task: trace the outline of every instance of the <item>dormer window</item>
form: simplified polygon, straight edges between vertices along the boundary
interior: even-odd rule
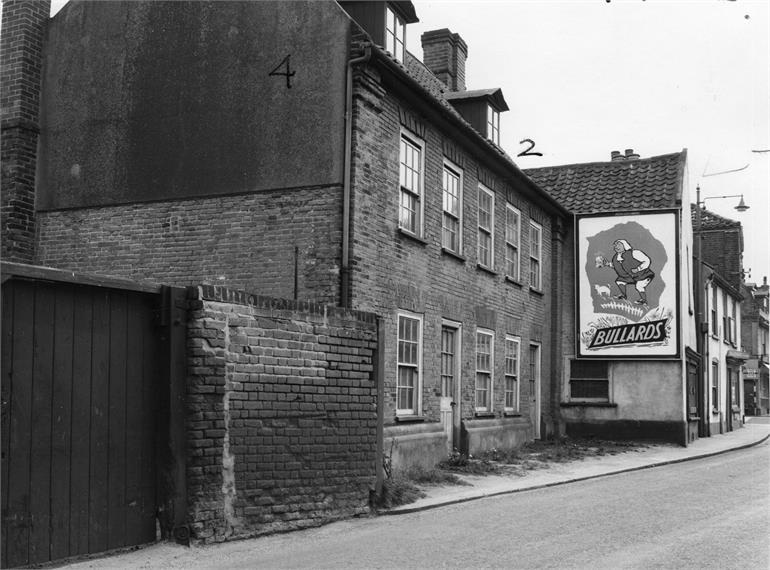
[[[509,109],[500,88],[456,92],[447,92],[442,95],[479,134],[501,148],[500,129],[500,114]]]
[[[403,19],[389,6],[386,9],[386,27],[385,48],[397,59],[401,62],[404,62],[404,50],[406,25]]]
[[[487,105],[487,138],[500,147],[500,113],[491,105]]]

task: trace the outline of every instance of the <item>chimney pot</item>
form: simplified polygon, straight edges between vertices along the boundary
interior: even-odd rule
[[[625,159],[628,160],[635,160],[640,158],[640,156],[638,153],[634,153],[633,149],[625,149]]]
[[[467,45],[458,34],[451,32],[448,28],[429,31],[422,34],[421,39],[423,50],[423,64],[452,91],[465,91],[465,66],[468,50]]]
[[[621,161],[625,160],[625,156],[624,156],[619,152],[621,151],[611,151],[611,160],[614,161]]]

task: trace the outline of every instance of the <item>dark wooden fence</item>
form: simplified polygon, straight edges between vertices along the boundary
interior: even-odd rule
[[[26,565],[155,541],[157,510],[169,495],[168,443],[169,374],[168,327],[164,327],[164,301],[160,288],[90,279],[60,279],[69,274],[3,263],[2,300],[2,567]]]

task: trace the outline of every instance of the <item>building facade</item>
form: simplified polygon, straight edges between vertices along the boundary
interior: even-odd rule
[[[743,351],[749,354],[743,368],[744,402],[744,410],[746,415],[770,415],[770,382],[768,378],[768,370],[770,366],[768,358],[769,331],[768,318],[768,286],[766,276],[761,285],[746,283],[742,286],[743,300],[741,305],[742,327],[741,331]]]
[[[708,396],[707,414],[702,420],[702,429],[709,435],[733,430],[744,425],[744,390],[742,371],[748,357],[742,345],[741,304],[744,298],[741,293],[741,284],[743,280],[743,236],[741,223],[718,215],[701,206],[691,205],[691,214],[695,230],[695,239],[699,241],[702,264],[700,291],[703,295],[701,326],[705,392]]]
[[[704,294],[708,331],[703,358],[707,365],[706,370],[708,401],[708,426],[709,434],[723,433],[742,427],[744,420],[744,393],[741,366],[746,362],[747,356],[741,349],[741,312],[740,308],[742,297],[738,291],[717,273],[707,267],[705,274]]]
[[[424,64],[403,49],[408,28],[417,18],[411,2],[106,2],[72,1],[45,25],[34,226],[36,264],[181,286],[203,282],[279,297],[328,304],[376,313],[384,330],[383,451],[395,465],[434,464],[453,449],[474,452],[491,447],[512,446],[559,431],[554,379],[561,376],[560,335],[570,283],[560,279],[568,212],[526,177],[500,147],[500,114],[508,109],[500,88],[469,90],[465,85],[466,42],[446,29],[423,35]]]
[[[595,435],[610,438],[659,438],[686,444],[698,436],[698,421],[705,404],[699,396],[698,369],[700,361],[696,341],[692,265],[692,231],[689,214],[686,151],[644,159],[630,149],[623,153],[614,151],[610,161],[559,166],[525,170],[529,176],[576,215],[576,227],[568,233],[575,254],[563,267],[562,279],[577,281],[577,294],[563,298],[570,321],[564,328],[561,350],[564,358],[558,402],[563,429],[569,434]]]

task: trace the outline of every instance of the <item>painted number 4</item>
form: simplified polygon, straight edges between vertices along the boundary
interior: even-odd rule
[[[290,89],[292,86],[291,82],[291,78],[295,75],[295,71],[291,70],[291,64],[290,62],[291,54],[289,54],[269,73],[269,76],[282,76],[286,78],[286,87]]]

